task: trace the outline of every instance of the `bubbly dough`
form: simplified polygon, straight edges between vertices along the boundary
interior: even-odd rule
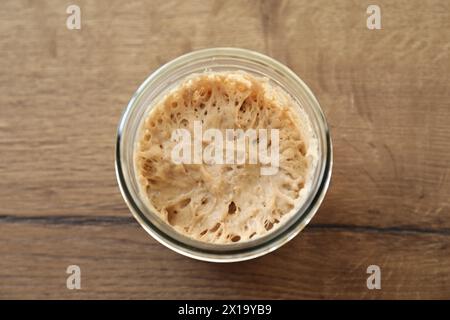
[[[267,79],[254,76],[242,71],[227,72],[208,72],[192,75],[183,81],[156,103],[143,123],[137,143],[135,157],[136,170],[142,191],[161,218],[179,232],[192,238],[205,242],[221,244],[247,241],[264,235],[278,227],[294,213],[307,188],[309,173],[314,167],[316,160],[312,147],[313,135],[308,118],[295,110],[299,107],[283,89],[270,84]],[[245,129],[279,129],[279,148],[280,152],[279,169],[275,175],[260,175],[259,164],[230,165],[226,164],[175,164],[171,158],[171,151],[176,143],[171,138],[172,132],[180,127],[192,131],[195,120],[202,122],[204,130],[214,128],[221,130],[237,128]]]

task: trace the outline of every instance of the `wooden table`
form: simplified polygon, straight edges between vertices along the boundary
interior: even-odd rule
[[[7,0],[0,7],[0,298],[175,298],[263,299],[334,298],[450,298],[450,2],[446,1],[227,1],[170,1],[71,1],[81,7],[82,30],[67,30],[66,24],[68,1],[26,1]],[[289,66],[309,85],[320,101],[331,127],[334,146],[334,167],[331,188],[319,212],[304,232],[276,252],[252,261],[230,264],[217,264],[195,261],[172,252],[156,242],[133,219],[118,190],[114,169],[115,134],[120,115],[131,96],[143,80],[160,65],[184,53],[198,48],[228,46],[248,48],[270,55]],[[367,6],[373,2],[381,6],[382,30],[367,30]],[[80,265],[82,290],[67,290],[67,265]],[[381,267],[381,291],[366,288],[367,267],[373,264]]]

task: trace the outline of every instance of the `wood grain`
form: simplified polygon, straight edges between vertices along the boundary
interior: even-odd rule
[[[450,3],[446,1],[375,1],[382,9],[382,30],[369,31],[366,27],[366,7],[374,1],[193,1],[73,1],[82,9],[82,30],[70,31],[65,26],[67,1],[9,1],[2,1],[0,12],[0,298],[287,298],[450,298],[450,18]],[[118,191],[114,171],[114,148],[116,127],[124,106],[141,82],[160,65],[184,53],[197,49],[218,46],[244,47],[270,55],[292,68],[311,88],[321,103],[332,130],[335,160],[331,187],[323,205],[308,228],[290,243],[270,255],[245,263],[219,265],[194,261],[172,252],[157,243],[133,220]],[[82,291],[67,291],[65,268],[76,263],[82,268]],[[382,290],[366,289],[366,267],[371,264],[381,265]]]

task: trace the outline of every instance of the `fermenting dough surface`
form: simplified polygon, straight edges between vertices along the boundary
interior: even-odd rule
[[[313,150],[314,140],[309,121],[306,116],[294,111],[296,106],[294,100],[280,88],[270,84],[268,80],[241,71],[237,72],[206,72],[188,77],[156,103],[143,123],[136,148],[135,161],[137,174],[142,191],[161,218],[179,232],[197,240],[220,244],[247,241],[264,235],[278,227],[294,213],[298,203],[306,196],[309,173],[315,166],[317,159]],[[203,132],[210,128],[218,129],[225,135],[225,129],[279,129],[279,169],[275,175],[261,175],[260,164],[175,164],[170,154],[177,142],[170,138],[176,129],[185,128],[193,134],[194,121],[201,121]]]

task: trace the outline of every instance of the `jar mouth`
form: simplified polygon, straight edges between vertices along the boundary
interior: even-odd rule
[[[328,126],[324,115],[316,98],[304,82],[291,70],[279,62],[265,55],[245,49],[231,48],[212,48],[192,52],[179,57],[163,65],[149,76],[133,95],[123,113],[117,130],[115,169],[120,191],[127,205],[135,218],[150,235],[163,245],[183,255],[200,260],[214,262],[230,262],[248,260],[271,252],[295,237],[310,221],[318,209],[324,197],[330,181],[332,168],[332,146]],[[265,76],[284,88],[294,99],[302,99],[302,108],[308,107],[310,121],[314,124],[321,152],[309,196],[297,212],[275,230],[253,240],[230,244],[214,244],[195,240],[179,233],[165,222],[142,201],[136,182],[133,153],[136,136],[145,113],[151,109],[150,105],[172,86],[190,74],[208,70],[228,71],[232,69],[247,71]]]

